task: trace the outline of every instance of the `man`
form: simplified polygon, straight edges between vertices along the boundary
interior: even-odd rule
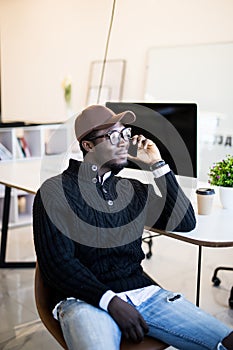
[[[161,288],[144,273],[141,266],[144,255],[141,247],[144,225],[162,230],[189,231],[195,227],[196,222],[192,205],[179,186],[173,173],[161,158],[160,152],[154,143],[141,135],[131,136],[131,130],[126,125],[134,122],[136,117],[130,110],[117,115],[104,106],[96,105],[86,108],[75,120],[75,132],[84,156],[83,163],[71,159],[67,169],[60,175],[47,180],[41,187],[35,198],[33,216],[35,246],[41,273],[44,280],[54,291],[54,317],[59,320],[69,350],[118,350],[122,333],[130,341],[140,342],[146,333],[180,349],[233,349],[233,333],[229,328],[184,299],[183,295],[169,292]],[[127,163],[129,143],[137,147],[137,156],[134,160],[146,163],[150,168],[161,195],[156,194],[152,185],[142,184],[139,180],[122,178],[116,175]]]

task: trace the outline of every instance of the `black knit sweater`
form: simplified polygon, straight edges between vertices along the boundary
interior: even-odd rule
[[[70,160],[69,167],[61,174],[46,181],[37,193],[34,201],[33,212],[33,220],[34,240],[37,257],[43,279],[54,291],[54,303],[71,296],[81,299],[97,307],[102,296],[109,289],[118,292],[134,289],[150,285],[155,283],[144,275],[141,265],[144,255],[141,246],[141,239],[143,231],[145,225],[163,230],[187,232],[194,229],[196,222],[192,205],[179,186],[172,171],[155,180],[162,196],[156,194],[152,185],[143,184],[139,181],[134,179],[127,179],[112,175],[105,181],[103,187],[97,180],[97,167],[87,163]]]

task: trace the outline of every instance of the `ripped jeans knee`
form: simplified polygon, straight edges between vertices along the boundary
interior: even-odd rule
[[[163,289],[161,289],[151,297],[137,307],[138,310],[142,315],[149,326],[149,335],[159,339],[179,349],[190,350],[205,350],[209,349],[216,350],[226,350],[222,343],[223,339],[229,335],[233,330],[223,323],[190,302],[180,293],[173,293]]]

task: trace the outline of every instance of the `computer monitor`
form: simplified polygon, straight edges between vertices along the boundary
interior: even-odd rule
[[[116,102],[107,102],[105,105],[116,113],[120,113],[126,110],[130,110],[134,112],[137,118],[135,123],[131,125],[132,129],[132,134],[141,134],[155,142],[159,149],[162,157],[169,165],[173,172],[177,175],[192,177],[197,177],[197,104],[195,103],[162,102],[154,103],[144,102],[140,103]],[[147,170],[150,168],[141,163],[129,161],[128,167]]]

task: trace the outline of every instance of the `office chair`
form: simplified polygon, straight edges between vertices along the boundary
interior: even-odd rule
[[[151,240],[155,237],[159,237],[160,235],[158,233],[154,233],[152,234],[150,230],[145,228],[144,230],[144,234],[142,238],[142,241],[147,244],[148,248],[148,250],[146,254],[145,252],[146,259],[150,259],[152,255],[152,250],[153,240]]]
[[[51,334],[57,341],[63,349],[68,350],[60,326],[59,322],[54,318],[51,312],[50,301],[51,303],[51,295],[52,291],[44,282],[41,276],[38,264],[36,264],[35,279],[35,290],[34,288],[36,305],[38,313],[42,322]],[[150,337],[146,336],[143,341],[139,344],[130,343],[124,339],[121,341],[121,345],[120,350],[162,350],[168,348],[168,345],[160,341]]]
[[[212,276],[212,281],[214,285],[215,287],[216,285],[216,287],[220,285],[221,281],[217,276],[218,271],[221,270],[229,271],[233,271],[233,267],[226,267],[221,266],[217,267],[214,271],[213,278]],[[233,286],[232,286],[229,299],[228,301],[230,308],[233,308]]]

